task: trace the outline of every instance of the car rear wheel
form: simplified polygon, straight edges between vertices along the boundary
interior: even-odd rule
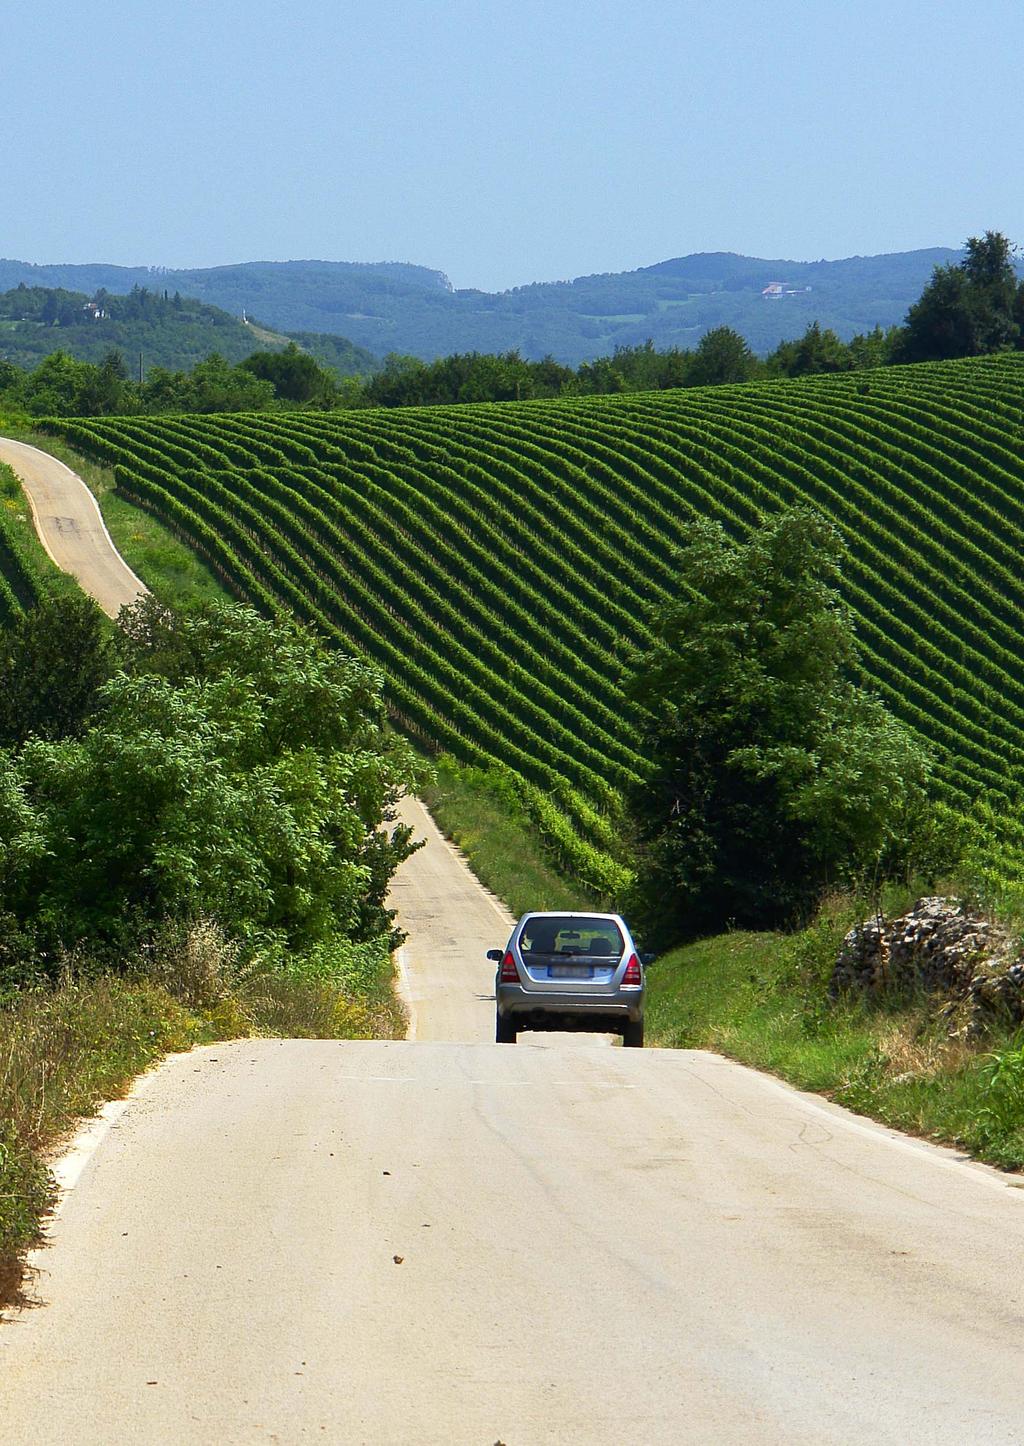
[[[623,1047],[642,1048],[644,1044],[644,1023],[642,1019],[636,1022],[627,1021],[623,1027],[622,1039]]]
[[[512,1018],[503,1018],[500,1014],[496,1014],[495,1038],[497,1043],[515,1044],[517,1040],[517,1028]]]

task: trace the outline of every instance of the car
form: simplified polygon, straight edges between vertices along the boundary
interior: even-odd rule
[[[519,1032],[526,1030],[580,1030],[597,1033],[618,1032],[625,1047],[642,1047],[644,1039],[645,970],[654,956],[638,952],[623,917],[611,913],[535,911],[522,915],[503,949],[489,949],[486,956],[497,964],[495,984],[496,1014],[495,1038],[498,1043],[515,1043]]]

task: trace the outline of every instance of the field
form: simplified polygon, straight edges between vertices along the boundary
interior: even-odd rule
[[[869,679],[888,705],[935,746],[940,790],[954,803],[987,794],[1002,811],[1024,782],[1024,357],[1009,356],[794,381],[571,401],[323,414],[243,415],[53,422],[49,429],[115,470],[118,491],[188,540],[234,593],[265,609],[283,606],[373,659],[385,670],[394,717],[412,736],[469,764],[502,770],[561,860],[597,894],[613,894],[621,882],[621,792],[644,768],[619,682],[622,658],[643,633],[645,612],[673,589],[673,554],[697,514],[717,518],[739,536],[785,505],[810,501],[831,516],[851,548],[845,576]]]

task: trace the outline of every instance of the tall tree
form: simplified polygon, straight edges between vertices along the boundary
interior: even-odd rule
[[[691,385],[716,385],[725,383],[746,381],[753,376],[756,365],[755,358],[744,338],[728,326],[720,326],[709,331],[702,337],[690,361],[688,380]]]
[[[808,509],[797,509],[761,526],[746,543],[736,543],[716,524],[698,521],[679,557],[676,596],[653,616],[650,640],[634,659],[626,686],[637,707],[652,771],[632,799],[642,858],[639,908],[663,942],[729,922],[759,926],[785,923],[813,904],[825,883],[878,861],[900,836],[907,809],[921,805],[928,762],[922,748],[856,680],[856,647],[850,614],[838,591],[843,547],[830,522]]]
[[[911,307],[897,345],[896,360],[910,362],[982,355],[1020,346],[1022,335],[1019,307],[1019,290],[1012,261],[1012,245],[1002,233],[987,231],[983,238],[971,237],[965,244],[965,258],[960,264],[937,267],[918,301]]]
[[[32,735],[46,740],[78,736],[95,710],[100,687],[112,676],[114,661],[110,630],[97,605],[86,596],[72,595],[43,600],[0,631],[0,747],[20,746]]]

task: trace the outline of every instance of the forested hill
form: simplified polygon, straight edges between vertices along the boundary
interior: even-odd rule
[[[99,362],[112,351],[121,352],[133,364],[141,351],[147,368],[157,366],[185,371],[215,351],[234,364],[258,350],[281,350],[291,341],[343,376],[368,374],[376,368],[376,358],[344,337],[320,333],[288,335],[271,331],[257,323],[162,287],[158,290],[135,285],[124,295],[101,288],[89,292],[21,284],[0,295],[0,360],[31,368],[53,352],[63,351],[83,361]]]
[[[767,353],[784,340],[798,338],[814,320],[844,338],[901,322],[931,276],[934,266],[957,260],[960,254],[945,247],[833,261],[797,262],[746,257],[724,252],[685,256],[629,272],[587,276],[572,281],[531,284],[500,293],[453,289],[442,272],[396,263],[373,265],[323,261],[257,262],[199,270],[164,271],[109,266],[38,266],[0,259],[0,286],[39,285],[126,293],[134,286],[179,292],[239,315],[244,310],[287,332],[338,332],[379,356],[395,351],[430,359],[456,352],[504,352],[514,348],[530,359],[548,355],[572,365],[612,353],[616,346],[641,344],[650,337],[658,348],[692,348],[707,330],[725,324],[742,333],[756,352]]]

